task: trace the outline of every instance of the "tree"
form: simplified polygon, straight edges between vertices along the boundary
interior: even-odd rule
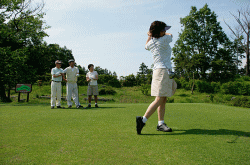
[[[153,69],[152,71],[152,69],[148,69],[148,65],[147,67],[143,61],[141,65],[140,63],[139,69],[139,73],[138,71],[136,77],[136,83],[137,81],[136,85],[146,84],[150,84],[152,80]]]
[[[207,79],[207,72],[215,71],[216,67],[213,66],[215,60],[224,60],[233,58],[233,54],[229,51],[225,51],[223,57],[226,58],[222,58],[220,49],[226,50],[230,49],[232,44],[224,32],[223,32],[219,22],[217,22],[217,18],[216,14],[209,9],[207,3],[204,7],[197,11],[196,7],[192,6],[189,15],[179,20],[184,28],[179,35],[179,37],[174,46],[172,50],[174,56],[173,60],[175,64],[175,71],[184,77],[188,78],[192,78],[194,73],[196,78]],[[230,62],[233,66],[235,64]]]
[[[233,33],[236,38],[244,49],[246,54],[247,59],[246,66],[246,75],[249,76],[249,60],[250,48],[249,50],[250,44],[250,16],[249,7],[248,5],[245,9],[239,10],[238,11],[239,16],[237,16],[231,13],[231,14],[235,19],[239,26],[233,30],[231,26],[230,26],[224,21],[229,28]],[[245,40],[243,42],[242,40],[242,36]]]
[[[140,63],[139,72],[137,73],[142,75],[143,73],[144,75],[148,74],[148,65],[147,67],[143,61],[141,65]]]
[[[50,56],[49,57],[48,61],[50,62],[49,67],[50,69],[54,67],[55,67],[55,63],[53,63],[57,60],[61,60],[62,62],[62,66],[60,67],[65,68],[69,66],[68,60],[73,59],[74,59],[74,57],[72,53],[72,50],[67,49],[67,47],[66,46],[62,47],[61,47],[57,44],[50,44],[47,46],[47,50],[43,53],[46,54],[48,55],[46,56]]]
[[[74,59],[73,54],[72,56],[72,51],[67,49],[66,46],[62,47],[61,47],[57,44],[51,44],[47,45],[47,44],[48,43],[44,42],[42,44],[38,45],[32,45],[27,47],[28,51],[27,57],[26,64],[33,67],[32,71],[37,73],[35,74],[38,75],[36,79],[47,81],[47,78],[43,77],[49,73],[49,77],[51,77],[50,73],[51,69],[55,67],[55,61],[57,60],[61,60],[62,62],[62,68],[65,68],[69,66],[68,61],[70,59]],[[82,68],[81,67],[80,72],[84,72]]]
[[[136,78],[132,73],[131,75],[125,76],[126,77],[121,76],[121,81],[120,79],[122,86],[127,87],[132,87],[137,85]]]
[[[211,81],[215,81],[226,82],[231,80],[235,77],[237,70],[235,63],[235,59],[231,58],[228,54],[232,54],[233,49],[227,49],[219,48],[217,53],[211,63],[212,68],[212,72],[210,73],[209,80]]]
[[[121,87],[121,83],[119,81],[116,76],[104,74],[100,75],[98,77],[98,84],[103,84],[114,87],[119,88]]]
[[[35,81],[36,73],[32,66],[28,65],[27,61],[30,54],[29,48],[32,46],[39,45],[42,41],[43,37],[48,36],[44,31],[48,26],[43,26],[45,22],[42,20],[44,13],[40,12],[43,9],[44,3],[38,4],[35,8],[31,8],[31,0],[26,1],[24,0],[2,0],[0,6],[1,11],[0,16],[0,54],[1,58],[0,63],[1,68],[0,71],[0,94],[2,101],[12,101],[6,97],[5,91],[6,87],[10,88],[14,86],[16,82],[21,82],[26,83]]]
[[[117,77],[117,73],[114,71],[112,75],[116,77]]]
[[[112,75],[112,72],[110,71],[106,68],[104,69],[99,66],[97,66],[97,68],[96,66],[94,70],[98,72],[99,75],[105,74],[106,75]]]
[[[86,77],[87,71],[85,68],[86,67],[82,67],[79,65],[77,65],[77,67],[79,70],[79,74],[81,75],[85,75]]]

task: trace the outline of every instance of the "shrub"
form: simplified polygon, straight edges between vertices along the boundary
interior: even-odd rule
[[[121,78],[120,83],[121,81],[122,86],[127,87],[132,87],[137,85],[136,78],[132,73],[131,75],[129,75],[125,77]]]
[[[121,87],[121,83],[119,81],[116,76],[103,74],[101,75],[99,75],[98,78],[98,82],[99,84],[103,84],[114,87],[119,88]]]
[[[214,93],[213,86],[212,88],[211,84],[205,81],[200,80],[196,80],[196,82],[195,82],[198,92],[205,93]]]
[[[144,95],[148,95],[148,93],[150,89],[150,85],[148,84],[141,84],[140,90],[141,90]]]
[[[211,87],[213,91],[213,93],[217,93],[220,92],[220,88],[221,86],[220,82],[211,82]]]
[[[223,94],[219,94],[215,96],[213,100],[214,101],[218,103],[225,103],[225,98],[224,100]],[[231,96],[230,99],[228,101],[232,100],[231,99]]]
[[[228,94],[232,93],[233,89],[231,89],[231,85],[232,86],[230,82],[228,83],[226,83],[222,84],[221,88],[221,92],[224,94]]]
[[[43,81],[41,80],[37,80],[38,87],[39,86],[43,86]]]
[[[230,82],[222,84],[221,89],[222,93],[226,94],[239,95],[250,95],[250,83],[245,81],[242,82],[236,81],[232,82]]]
[[[176,78],[174,78],[174,79],[177,84],[177,89],[183,88],[182,87],[180,81],[180,79]]]
[[[99,95],[106,95],[106,93],[105,89],[100,89],[99,91]]]
[[[107,85],[118,88],[121,88],[121,83],[119,82],[120,81],[115,78],[114,78],[108,81]]]
[[[108,86],[106,86],[106,87],[99,90],[99,94],[102,95],[112,95],[116,94],[116,92],[112,87]]]
[[[180,79],[176,79],[175,77],[175,80],[177,84],[178,89],[183,88],[186,90],[191,90],[193,84],[193,80],[189,81],[188,82],[185,78],[181,77]]]
[[[212,103],[214,99],[214,95],[210,95],[210,100]]]
[[[85,75],[81,75],[78,77],[77,84],[81,86],[88,85],[88,81],[87,83]],[[64,80],[63,82],[65,82]]]
[[[242,79],[244,81],[250,81],[250,77],[248,76],[243,76],[239,79]]]
[[[223,99],[227,101],[231,101],[233,99],[233,95],[225,95],[221,97],[223,98]]]
[[[174,103],[174,98],[167,98],[167,103]]]
[[[249,99],[246,97],[242,97],[240,98],[239,96],[237,99],[236,97],[233,101],[232,105],[235,106],[246,107],[250,108],[250,99]]]

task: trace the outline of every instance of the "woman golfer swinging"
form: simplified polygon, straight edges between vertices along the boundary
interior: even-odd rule
[[[172,27],[167,25],[163,22],[159,21],[154,21],[151,25],[148,33],[148,37],[145,48],[153,53],[153,57],[154,63],[153,72],[153,76],[151,86],[151,96],[156,96],[154,101],[150,104],[143,117],[138,115],[136,118],[136,122],[137,134],[141,134],[141,131],[149,117],[158,109],[158,120],[157,131],[172,132],[172,129],[167,126],[164,121],[165,110],[165,106],[167,98],[172,96],[175,92],[176,86],[173,86],[173,81],[169,77],[168,70],[172,70],[171,63],[171,48],[169,44],[172,40],[172,34],[165,32]]]

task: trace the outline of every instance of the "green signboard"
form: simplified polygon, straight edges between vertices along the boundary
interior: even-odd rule
[[[30,93],[32,90],[32,85],[30,84],[17,84],[16,87],[16,92],[19,93]]]

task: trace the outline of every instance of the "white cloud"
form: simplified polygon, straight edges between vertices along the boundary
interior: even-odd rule
[[[52,27],[44,31],[50,36],[48,37],[55,38],[60,35],[62,35],[65,30],[65,29],[60,27],[54,28]]]
[[[130,6],[140,5],[153,3],[161,1],[164,1],[162,0],[44,0],[46,5],[45,4],[45,9],[58,11],[61,10],[74,10],[97,9],[112,9],[119,8],[123,7]],[[42,0],[35,0],[39,2]]]
[[[153,61],[152,57],[150,52],[143,49],[147,39],[147,32],[151,22],[158,20],[163,21],[172,26],[168,32],[174,34],[173,42],[170,44],[172,48],[175,42],[178,38],[178,32],[181,32],[180,17],[188,16],[191,6],[197,6],[198,10],[208,2],[209,8],[217,14],[222,27],[228,32],[228,27],[224,24],[223,17],[230,25],[234,25],[230,16],[229,11],[234,12],[232,8],[238,9],[238,6],[233,3],[228,2],[229,6],[227,9],[227,0],[215,1],[207,2],[204,0],[197,1],[197,0],[137,0],[44,0],[46,4],[45,9],[46,15],[44,19],[52,28],[46,31],[51,36],[44,39],[49,43],[58,43],[61,47],[65,46],[72,51],[78,65],[86,67],[90,63],[112,71],[116,71],[118,75],[126,75],[137,72],[140,64],[143,62],[150,67]],[[35,0],[39,2],[42,0]]]

